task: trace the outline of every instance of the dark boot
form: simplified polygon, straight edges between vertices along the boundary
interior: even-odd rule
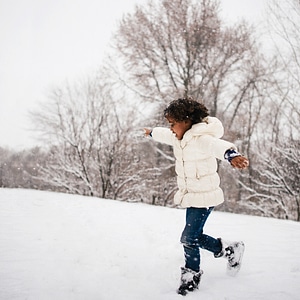
[[[181,268],[181,281],[179,289],[178,287],[177,293],[180,294],[184,296],[189,292],[191,292],[198,288],[203,272],[201,269],[199,272],[196,272],[190,269],[186,268]]]
[[[215,258],[222,257],[228,260],[227,269],[227,274],[233,276],[235,276],[239,271],[241,267],[242,260],[245,247],[244,243],[242,241],[236,242],[225,242],[224,240],[220,239],[219,239],[222,245],[222,250],[219,254],[215,254]]]

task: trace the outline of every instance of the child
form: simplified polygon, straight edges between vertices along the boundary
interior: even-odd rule
[[[234,168],[245,169],[249,164],[247,159],[238,153],[234,144],[220,139],[223,134],[223,126],[217,118],[209,117],[207,107],[191,98],[173,100],[163,112],[170,125],[170,129],[158,127],[151,129],[145,129],[145,136],[151,136],[155,140],[172,146],[176,160],[175,168],[177,177],[178,190],[174,197],[174,203],[186,209],[186,224],[180,240],[183,245],[186,266],[181,268],[181,283],[176,293],[185,295],[190,291],[197,289],[203,272],[200,268],[200,248],[205,249],[213,253],[215,257],[225,257],[228,261],[227,271],[233,276],[239,271],[244,250],[244,242],[226,242],[221,238],[216,239],[203,233],[205,222],[215,206],[224,202],[223,193],[219,186],[220,181],[217,171],[217,158],[221,160],[227,159]]]

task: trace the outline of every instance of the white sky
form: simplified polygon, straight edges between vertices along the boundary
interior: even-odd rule
[[[45,98],[49,89],[67,80],[71,81],[81,77],[97,69],[100,64],[108,45],[110,36],[116,25],[124,13],[131,12],[136,3],[143,3],[147,0],[24,0],[0,0],[0,146],[7,146],[18,150],[38,144],[38,141],[34,139],[34,133],[28,130],[31,126],[28,116],[28,111],[34,109],[37,102]],[[262,18],[266,0],[221,0],[221,5],[224,17],[231,21],[237,21],[242,18],[257,24]]]

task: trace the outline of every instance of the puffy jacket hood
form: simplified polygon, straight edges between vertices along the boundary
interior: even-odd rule
[[[181,142],[183,144],[185,144],[195,136],[208,135],[212,136],[216,138],[220,138],[222,137],[224,133],[224,129],[222,124],[220,120],[214,117],[206,117],[203,121],[203,122],[195,124],[185,133]]]

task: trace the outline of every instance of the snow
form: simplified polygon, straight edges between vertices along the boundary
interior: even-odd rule
[[[139,203],[128,203],[89,197],[21,189],[0,189],[0,299],[57,300],[126,300],[169,300],[183,298],[174,291],[178,286],[183,258],[182,247],[179,242],[180,235],[184,225],[185,210],[151,206]],[[211,253],[202,251],[202,268],[204,272],[199,290],[187,295],[187,299],[229,300],[240,300],[247,299],[280,300],[299,299],[300,289],[300,223],[289,221],[225,213],[214,211],[206,224],[206,233],[229,240],[244,240],[246,247],[242,268],[238,276],[233,278],[226,275],[226,261],[222,259],[215,259]]]

